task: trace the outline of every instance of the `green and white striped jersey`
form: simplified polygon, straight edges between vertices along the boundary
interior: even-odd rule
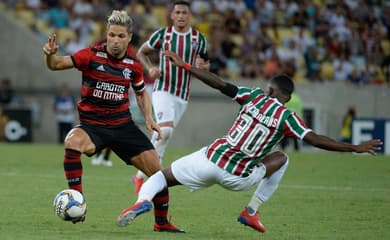
[[[172,25],[169,27],[161,28],[152,34],[147,42],[148,47],[160,50],[160,69],[162,76],[154,82],[153,91],[164,91],[188,101],[190,94],[190,82],[191,74],[184,70],[173,65],[167,58],[163,56],[163,51],[168,50],[174,52],[186,62],[194,65],[197,55],[206,55],[207,49],[207,41],[203,34],[196,30],[191,28],[185,33],[176,32]]]
[[[311,131],[305,124],[301,118],[282,105],[276,98],[272,98],[266,95],[262,89],[258,88],[253,89],[239,86],[237,94],[234,99],[241,105],[240,110],[232,127],[226,136],[216,139],[212,144],[208,146],[206,153],[209,160],[232,174],[245,177],[249,175],[252,170],[284,137],[290,137],[302,139],[307,133]]]

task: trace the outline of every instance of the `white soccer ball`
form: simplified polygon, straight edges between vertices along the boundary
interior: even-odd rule
[[[86,213],[86,203],[84,198],[82,194],[79,192],[75,190],[71,189],[65,189],[58,193],[54,199],[53,206],[54,206],[54,210],[57,216],[63,220],[67,221],[71,221],[78,218],[82,216]]]

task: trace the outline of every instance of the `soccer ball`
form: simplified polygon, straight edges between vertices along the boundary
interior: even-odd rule
[[[65,189],[58,193],[54,199],[53,205],[54,209],[56,215],[63,220],[67,221],[71,221],[78,218],[82,217],[86,212],[86,203],[84,198],[82,194],[79,192],[75,190],[71,189]]]

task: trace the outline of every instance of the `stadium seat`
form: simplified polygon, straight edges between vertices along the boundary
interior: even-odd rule
[[[6,8],[5,4],[1,1],[0,4],[0,11],[4,11]]]
[[[24,9],[25,10],[19,10],[15,12],[15,14],[16,18],[20,20],[25,24],[30,27],[34,25],[36,22],[36,18],[34,12],[32,10],[28,10]]]
[[[135,12],[140,15],[143,15],[145,13],[145,9],[144,5],[143,5],[139,3],[136,5],[136,9]]]
[[[276,29],[279,36],[279,39],[287,40],[292,38],[294,36],[294,32],[289,28],[280,27]],[[270,36],[273,40],[276,40],[276,37],[272,28],[269,28],[267,31]]]
[[[239,47],[241,47],[243,43],[244,39],[243,41],[243,38],[241,34],[231,34],[231,38],[234,43]]]
[[[333,80],[334,78],[334,68],[332,63],[330,62],[325,62],[321,64],[320,73],[320,75],[321,79],[326,80]]]
[[[383,50],[385,56],[389,56],[390,54],[390,40],[386,39],[382,39],[380,43]]]
[[[296,72],[295,73],[293,77],[294,82],[299,83],[307,82],[305,81],[307,80],[305,76],[306,72],[304,70],[300,70]]]
[[[74,30],[70,28],[61,28],[56,30],[57,38],[60,43],[65,43],[68,39],[75,40],[76,40],[76,34]]]
[[[49,27],[47,22],[43,20],[39,19],[37,19],[36,24],[37,30],[41,32],[46,35],[50,35],[52,32],[52,31]]]
[[[98,41],[102,40],[103,33],[105,32],[105,27],[107,26],[103,23],[95,22],[94,24],[92,33],[90,35],[89,39],[89,43],[91,44]]]
[[[154,6],[152,9],[152,14],[158,21],[161,27],[167,25],[167,11],[166,7],[162,6]],[[157,25],[156,28],[158,27]]]
[[[125,9],[128,13],[136,13],[137,15],[141,15],[145,14],[145,8],[142,4],[138,3],[134,6],[136,7],[133,6],[133,4],[129,4]],[[132,9],[133,7],[135,8],[133,9]]]

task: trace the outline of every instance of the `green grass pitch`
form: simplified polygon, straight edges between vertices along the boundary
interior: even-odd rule
[[[187,230],[187,234],[153,233],[153,213],[148,213],[139,217],[135,222],[124,228],[116,227],[115,220],[121,210],[133,203],[136,199],[130,179],[135,169],[126,165],[112,154],[113,167],[92,166],[89,158],[83,156],[84,174],[83,178],[84,190],[88,211],[86,222],[78,225],[63,221],[55,216],[52,205],[53,197],[66,186],[62,163],[63,159],[63,147],[59,145],[39,144],[12,144],[0,143],[0,240],[27,239],[51,239],[95,239],[244,239],[289,239],[309,240],[328,239],[368,240],[390,239],[390,156],[381,156],[356,155],[345,153],[315,152],[289,153],[290,165],[278,189],[270,200],[263,205],[260,210],[261,218],[268,230],[264,235],[238,223],[236,218],[250,198],[254,189],[246,192],[231,192],[216,186],[197,192],[190,192],[183,186],[171,188],[170,215],[174,224]],[[190,152],[195,149],[171,149],[167,151],[164,166],[170,161]]]

